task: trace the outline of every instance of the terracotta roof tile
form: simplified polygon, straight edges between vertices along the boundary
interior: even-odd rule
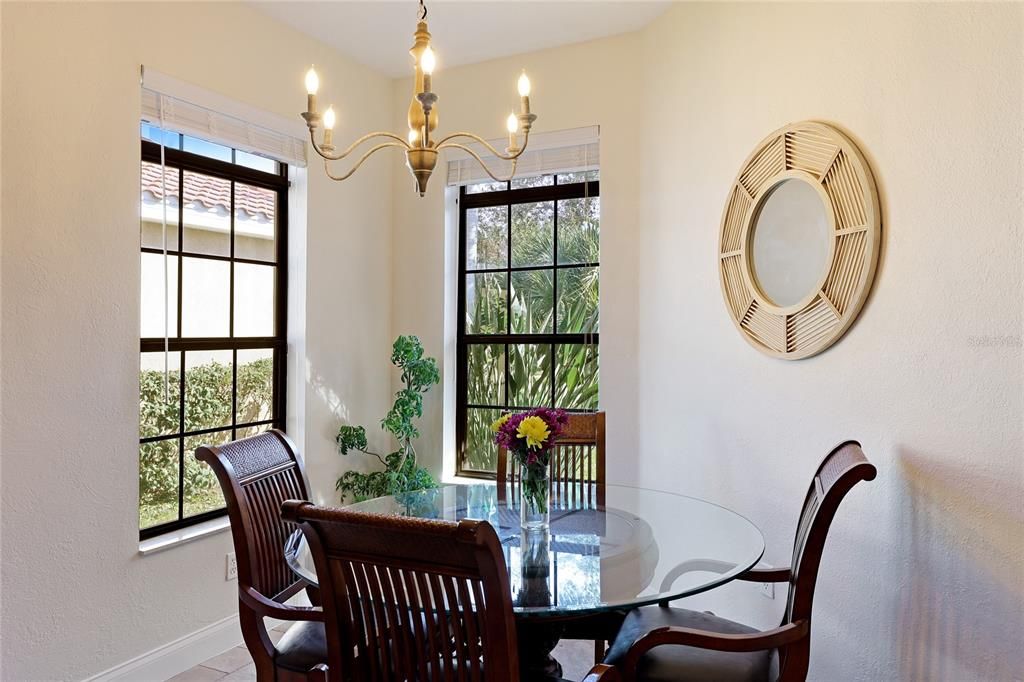
[[[222,207],[226,212],[230,210],[230,183],[214,177],[190,172],[186,172],[183,179],[184,193],[190,202],[197,201],[207,209]],[[275,193],[269,190],[237,183],[236,188],[236,209],[245,211],[247,215],[272,222],[275,218],[276,200]],[[163,196],[160,165],[146,162],[142,162],[141,187],[142,191],[149,192],[159,201]],[[167,185],[168,195],[179,199],[176,179],[169,174]]]

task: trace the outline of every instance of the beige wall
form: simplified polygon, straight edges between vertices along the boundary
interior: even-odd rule
[[[1007,680],[1024,668],[1017,634],[1024,629],[1022,301],[1022,6],[715,4],[679,5],[640,33],[438,72],[442,127],[500,136],[520,67],[532,75],[539,130],[602,125],[602,407],[609,412],[610,478],[705,497],[743,512],[765,530],[770,564],[787,564],[800,500],[814,464],[837,440],[858,437],[881,471],[877,480],[855,490],[838,515],[825,556],[816,604],[812,680]],[[25,5],[3,4],[2,386],[3,679],[84,677],[232,613],[235,584],[222,582],[225,535],[144,558],[136,554],[137,157],[138,63],[283,115],[294,114],[305,62],[316,61],[336,104],[358,92],[361,106],[341,107],[339,140],[390,121],[402,131],[410,84],[388,81],[242,7],[221,5]],[[857,324],[835,347],[815,358],[790,364],[760,356],[737,335],[721,301],[714,256],[722,204],[736,169],[756,142],[779,125],[804,118],[826,119],[847,129],[873,164],[884,207],[884,246],[875,289]],[[388,346],[396,333],[418,333],[432,355],[445,354],[445,237],[441,170],[425,199],[416,198],[395,156],[373,160],[353,179],[337,186],[311,168],[305,336],[307,380],[300,387],[311,477],[320,499],[334,499],[332,482],[343,464],[331,443],[339,417],[372,426],[386,410]],[[782,601],[762,599],[752,585],[736,585],[690,600],[691,605],[767,627],[779,616]],[[443,425],[440,390],[429,396],[420,456],[439,472]]]
[[[679,5],[644,33],[644,78],[640,271],[640,483],[712,499],[744,513],[764,530],[771,565],[788,565],[798,508],[815,465],[833,444],[856,437],[879,470],[879,478],[854,490],[839,512],[824,557],[815,606],[811,680],[1011,680],[1024,670],[1020,634],[1024,629],[1024,467],[1022,351],[1022,97],[1024,93],[1024,6],[908,4],[816,5]],[[737,334],[722,302],[714,255],[723,203],[738,168],[759,139],[787,122],[809,118],[829,121],[848,130],[874,167],[883,206],[883,252],[872,296],[848,334],[821,356],[795,363],[769,359],[750,348]],[[755,587],[738,585],[731,591],[709,593],[693,604],[767,626],[782,606],[757,596]]]
[[[341,86],[358,106],[342,107],[339,136],[350,137],[390,117],[391,81],[240,4],[3,4],[2,389],[2,680],[80,679],[155,648],[236,612],[235,582],[224,582],[224,558],[231,541],[226,533],[143,558],[137,552],[137,473],[139,277],[139,64],[263,109],[290,118],[305,105],[302,76],[310,61],[317,63],[325,83],[324,98],[341,102]],[[343,186],[329,181],[315,166],[309,176],[307,271],[291,273],[307,289],[304,340],[297,325],[291,352],[305,348],[305,367],[293,365],[294,391],[305,401],[305,450],[314,491],[320,500],[334,500],[333,482],[344,464],[332,446],[339,416],[374,423],[388,405],[391,163],[377,158]]]
[[[640,49],[639,34],[626,35],[457,68],[439,69],[432,88],[439,94],[440,124],[444,132],[467,130],[491,139],[503,135],[505,119],[518,102],[516,79],[525,67],[533,85],[531,101],[538,118],[533,132],[553,131],[596,125],[601,127],[601,317],[600,406],[609,413],[609,446],[619,452],[636,452],[637,304],[636,244],[638,204],[641,198],[637,150],[640,130],[636,120],[640,92],[638,74]],[[446,234],[443,186],[447,170],[442,161],[432,178],[430,192],[422,199],[412,191],[412,178],[400,169],[394,176],[394,224],[392,332],[419,334],[428,353],[442,359],[446,334],[450,352],[454,343],[454,324],[446,331],[444,321],[446,276],[454,282],[456,272],[445,272],[446,247],[454,269],[455,234],[450,228]],[[454,420],[443,423],[441,390],[428,394],[419,450],[422,459],[436,470],[441,470],[442,429],[454,427]],[[411,80],[398,80],[394,86],[395,128],[406,130],[405,114],[411,95]],[[633,456],[609,462],[609,475],[622,480],[632,478],[636,463]]]

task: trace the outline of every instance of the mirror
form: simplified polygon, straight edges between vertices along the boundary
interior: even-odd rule
[[[785,307],[795,305],[816,290],[825,273],[828,263],[831,228],[824,203],[817,189],[806,181],[789,177],[776,185],[764,199],[752,230],[750,257],[751,273],[762,293],[776,306]]]
[[[794,361],[813,356],[834,344],[852,326],[869,294],[880,251],[881,212],[872,172],[862,154],[846,135],[831,125],[814,121],[799,121],[779,128],[761,140],[741,166],[727,195],[719,229],[717,268],[726,310],[743,340],[767,356]]]

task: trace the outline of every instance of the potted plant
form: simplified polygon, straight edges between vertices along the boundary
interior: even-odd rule
[[[340,427],[336,440],[339,451],[343,456],[354,450],[376,458],[384,465],[384,469],[366,473],[355,471],[347,471],[336,481],[336,489],[341,493],[341,501],[357,501],[435,487],[437,483],[426,469],[418,465],[412,441],[420,435],[413,420],[422,417],[423,395],[441,379],[435,358],[424,357],[423,348],[417,336],[398,336],[394,343],[391,362],[400,369],[404,388],[396,393],[393,405],[381,422],[381,428],[393,435],[399,445],[396,450],[384,456],[369,450],[365,427],[346,425]]]

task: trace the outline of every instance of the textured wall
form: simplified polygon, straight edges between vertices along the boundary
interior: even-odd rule
[[[293,116],[305,103],[301,76],[314,60],[325,81],[325,101],[345,87],[357,104],[341,107],[339,136],[367,128],[390,116],[391,81],[341,57],[329,49],[240,4],[3,4],[2,386],[2,680],[81,679],[235,613],[235,583],[224,582],[224,556],[232,544],[226,533],[143,558],[137,552],[137,479],[139,280],[139,63],[282,116]],[[305,324],[294,327],[292,391],[305,398],[305,448],[315,494],[333,500],[333,481],[343,464],[331,446],[338,414],[373,422],[387,407],[390,282],[390,217],[387,208],[391,167],[382,160],[369,163],[359,177],[339,187],[313,166],[309,186],[308,258],[304,270],[291,273],[307,287]],[[297,362],[294,351],[305,345],[305,362]]]
[[[1013,680],[1024,672],[1020,634],[1024,628],[1024,456],[1022,452],[1022,164],[1023,7],[1019,5],[816,5],[711,3],[676,7],[645,31],[642,172],[645,191],[640,228],[640,482],[720,501],[753,519],[765,531],[768,563],[787,565],[799,504],[814,466],[833,444],[845,438],[858,438],[881,472],[875,481],[855,489],[839,512],[825,553],[815,607],[812,680]],[[730,323],[719,288],[715,254],[721,213],[732,178],[754,145],[776,127],[801,119],[827,120],[848,130],[874,167],[884,209],[882,256],[872,296],[848,334],[821,356],[797,362],[768,359],[747,346]],[[761,598],[747,585],[703,596],[693,603],[768,626],[782,605]]]

